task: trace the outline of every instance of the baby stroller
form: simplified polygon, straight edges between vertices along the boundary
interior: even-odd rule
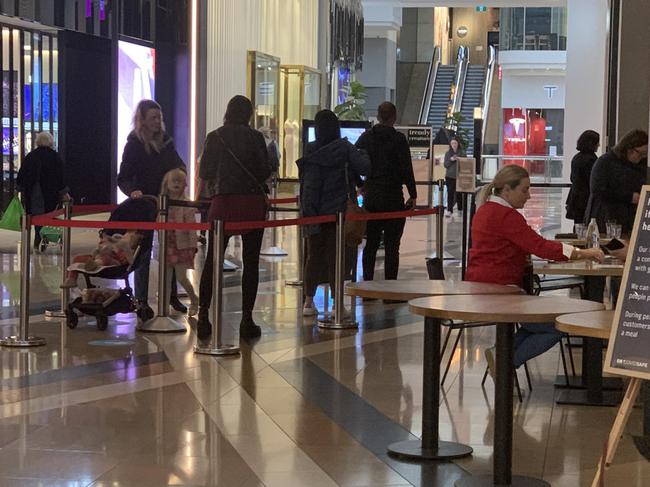
[[[72,329],[76,328],[78,321],[77,311],[82,314],[96,317],[98,330],[106,330],[108,323],[108,317],[120,313],[130,313],[135,312],[140,320],[147,321],[153,317],[153,313],[150,307],[139,308],[128,280],[130,274],[140,263],[140,251],[146,238],[144,237],[134,252],[133,263],[126,265],[119,265],[100,267],[95,270],[91,271],[70,267],[69,270],[76,270],[84,277],[87,288],[83,291],[81,296],[70,302],[65,312],[67,326]],[[157,213],[157,200],[151,196],[135,199],[129,199],[122,203],[111,214],[109,221],[136,221],[151,222],[156,221]],[[104,289],[95,287],[90,279],[94,278],[124,280],[125,287],[118,289]],[[126,230],[112,229],[100,230],[109,235],[120,233],[124,234]]]

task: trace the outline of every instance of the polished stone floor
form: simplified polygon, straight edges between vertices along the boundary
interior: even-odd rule
[[[92,318],[84,318],[73,331],[57,320],[46,321],[42,310],[57,304],[61,261],[53,248],[32,257],[31,333],[46,338],[47,346],[28,350],[0,349],[0,486],[58,487],[257,486],[300,487],[340,486],[353,487],[450,486],[462,476],[492,471],[494,387],[490,380],[481,388],[485,364],[483,350],[494,343],[494,331],[490,326],[466,332],[455,355],[441,398],[441,437],[471,444],[474,456],[452,462],[405,463],[386,456],[387,443],[421,436],[423,321],[409,313],[406,305],[358,300],[353,307],[360,329],[337,332],[322,330],[300,313],[300,289],[285,286],[285,280],[297,277],[295,229],[279,230],[277,244],[289,251],[289,258],[264,258],[255,316],[264,333],[255,343],[242,343],[240,357],[218,358],[193,354],[195,336],[192,319],[185,334],[143,334],[134,331],[134,316],[122,314],[110,319],[108,331],[98,331]],[[558,487],[589,486],[616,409],[556,405],[553,380],[561,369],[558,348],[530,362],[533,390],[524,389],[523,403],[515,402],[514,439],[514,473],[539,477]],[[606,486],[650,486],[650,465],[636,450],[632,436],[641,434],[641,413],[634,410],[606,482]],[[16,235],[0,234],[1,335],[13,334],[16,328],[20,268],[15,252]],[[426,278],[424,259],[435,246],[433,224],[425,218],[408,221],[402,248],[401,278]],[[529,205],[527,215],[545,234],[559,229],[560,195],[537,195]],[[226,274],[225,341],[238,342],[236,330],[239,318],[239,272]],[[449,257],[458,257],[460,220],[456,216],[447,222],[446,247]],[[74,253],[93,246],[95,232],[74,231]],[[240,250],[236,242],[227,250],[233,261],[239,263]],[[457,261],[449,259],[446,274],[458,273]],[[318,307],[324,308],[322,289],[317,296]],[[154,260],[151,283],[156,283],[156,264]]]

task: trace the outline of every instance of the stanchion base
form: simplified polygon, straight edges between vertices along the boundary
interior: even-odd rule
[[[600,396],[593,399],[590,399],[586,390],[582,389],[566,389],[561,391],[555,404],[562,405],[598,406],[605,407],[613,407],[617,406],[621,403],[623,395],[622,391],[603,391]]]
[[[286,280],[285,283],[286,286],[291,286],[298,287],[303,286],[303,281],[301,280]]]
[[[470,476],[459,479],[454,483],[455,487],[490,487],[494,486],[503,487],[550,487],[549,483],[542,480],[523,476],[512,476],[512,480],[510,484],[496,484],[492,475],[488,476],[476,476],[474,477]]]
[[[278,247],[269,247],[271,248],[262,249],[260,253],[260,255],[267,256],[287,256],[288,252]]]
[[[194,353],[201,354],[217,356],[236,355],[240,354],[240,348],[234,345],[222,344],[215,347],[211,346],[211,344],[206,344],[205,346],[199,345],[195,345],[193,349]]]
[[[171,333],[186,332],[187,330],[185,325],[168,316],[158,316],[141,324],[140,322],[136,328],[136,331],[156,333]]]
[[[66,316],[65,311],[61,310],[46,310],[44,314],[46,318],[65,318]]]
[[[30,336],[25,339],[15,336],[11,336],[0,339],[0,346],[12,347],[17,348],[25,348],[30,347],[43,346],[47,344],[44,338]]]
[[[391,456],[402,459],[417,460],[433,460],[461,458],[472,454],[473,450],[470,446],[459,443],[442,441],[438,441],[437,448],[431,449],[423,449],[421,440],[411,440],[393,443],[388,446],[388,452]]]
[[[347,329],[354,329],[358,328],[358,323],[352,319],[349,318],[347,319],[344,318],[341,323],[337,323],[333,317],[331,318],[325,318],[317,320],[317,324],[319,328],[326,329],[338,330]]]

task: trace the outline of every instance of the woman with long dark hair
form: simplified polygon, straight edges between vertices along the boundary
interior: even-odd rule
[[[301,209],[302,216],[332,215],[345,210],[348,198],[356,198],[355,185],[361,176],[367,175],[370,170],[370,160],[366,152],[357,148],[340,135],[340,124],[336,115],[330,110],[322,110],[316,114],[315,121],[316,140],[308,144],[305,151],[305,156],[297,161],[299,170]],[[307,238],[307,255],[304,284],[305,303],[303,309],[303,315],[312,316],[318,313],[313,298],[320,280],[321,270],[326,267],[331,290],[335,293],[336,241],[336,223],[326,223],[304,227]]]
[[[445,179],[445,184],[447,188],[447,205],[446,216],[451,217],[453,213],[453,209],[455,204],[457,205],[459,210],[462,210],[462,201],[456,191],[456,185],[458,169],[458,158],[466,156],[458,138],[452,138],[449,142],[449,150],[445,153],[444,162],[444,166],[446,170]]]
[[[238,94],[229,101],[224,119],[224,125],[208,134],[201,157],[199,169],[200,184],[199,193],[205,188],[212,199],[207,221],[250,221],[265,220],[267,211],[267,188],[265,182],[272,173],[266,144],[263,135],[249,126],[253,111],[252,102],[247,98]],[[239,330],[241,338],[254,338],[261,336],[261,329],[254,321],[252,314],[254,308],[259,282],[259,258],[264,232],[263,228],[242,232],[243,254],[242,296],[242,317]],[[199,313],[197,332],[199,339],[204,340],[211,335],[212,326],[209,320],[209,309],[212,298],[213,264],[213,251],[214,239],[211,239],[201,277],[199,299]],[[225,236],[225,248],[232,233]]]
[[[596,152],[600,144],[600,137],[598,133],[592,130],[586,130],[578,137],[577,146],[578,153],[572,158],[571,165],[571,175],[570,177],[572,185],[566,201],[566,218],[574,220],[575,225],[583,223],[590,192],[589,186],[592,169],[597,159]]]

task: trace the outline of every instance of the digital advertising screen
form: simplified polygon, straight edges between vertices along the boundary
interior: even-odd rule
[[[133,128],[133,115],[139,102],[144,99],[155,99],[155,49],[147,46],[120,40],[118,44],[118,108],[117,167],[119,172],[123,150],[129,134]],[[123,201],[127,198],[118,190],[118,203]]]
[[[362,121],[340,121],[341,129],[341,138],[347,138],[350,143],[355,144],[360,136],[368,129],[371,127],[370,122]],[[307,143],[312,142],[316,140],[314,121],[310,120],[303,120],[303,140]]]

